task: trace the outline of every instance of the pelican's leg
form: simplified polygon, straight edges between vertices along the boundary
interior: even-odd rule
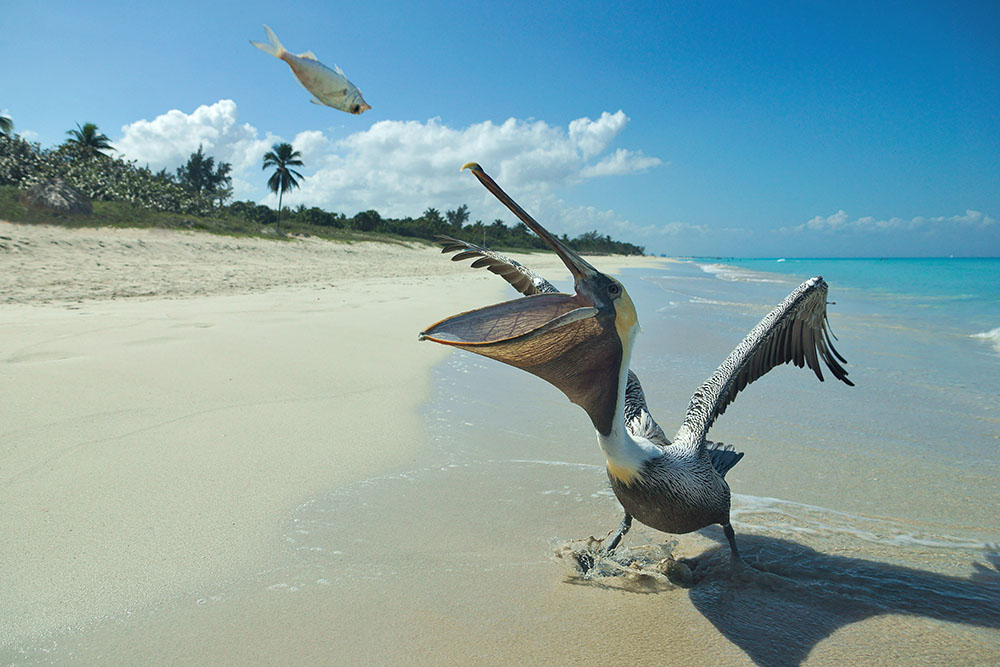
[[[735,574],[742,571],[743,562],[739,555],[739,552],[736,544],[734,531],[730,523],[723,524],[723,530],[731,549],[731,571]]]
[[[603,551],[607,554],[611,554],[621,541],[624,536],[630,529],[632,521],[632,516],[626,512],[626,513],[616,533],[612,538],[609,544]]]

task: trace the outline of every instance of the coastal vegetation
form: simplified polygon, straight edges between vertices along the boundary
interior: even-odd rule
[[[299,186],[299,179],[303,178],[300,173],[290,168],[294,166],[304,166],[300,152],[294,149],[290,143],[277,143],[272,146],[272,151],[265,153],[262,168],[274,167],[275,171],[268,180],[267,184],[272,193],[278,194],[279,198],[277,214],[277,228],[280,232],[280,225],[283,195],[286,190],[293,190]]]
[[[102,133],[99,133],[97,125],[93,123],[87,122],[82,127],[77,123],[77,129],[67,131],[66,134],[70,136],[66,143],[72,144],[81,149],[83,153],[88,153],[93,156],[100,155],[107,158],[106,150],[113,150],[113,147],[108,137]]]
[[[275,144],[263,158],[263,169],[275,168],[267,184],[279,197],[279,211],[252,201],[227,202],[232,194],[231,165],[204,154],[202,147],[171,175],[166,169],[156,172],[131,160],[103,153],[114,148],[94,123],[85,123],[66,133],[71,137],[58,147],[44,148],[13,133],[11,128],[0,132],[0,220],[85,226],[156,227],[203,230],[218,233],[281,237],[306,234],[341,240],[435,239],[439,235],[453,236],[497,249],[545,249],[544,243],[519,222],[510,227],[501,219],[471,222],[467,205],[443,212],[431,206],[417,217],[389,218],[372,209],[348,215],[302,204],[281,213],[283,194],[297,186],[303,176],[290,167],[305,166],[291,144]],[[53,177],[62,179],[93,202],[92,215],[64,216],[28,204],[22,192]],[[571,239],[563,235],[562,240],[578,251],[593,254],[644,254],[644,248],[591,231]]]

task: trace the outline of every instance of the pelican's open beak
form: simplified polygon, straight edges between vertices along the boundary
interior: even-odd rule
[[[463,165],[462,170],[469,169],[484,186],[534,232],[539,236],[556,252],[573,275],[579,290],[581,280],[592,278],[599,273],[596,269],[547,231],[504,192],[499,186],[477,163],[470,162]]]
[[[464,165],[502,202],[557,253],[575,278],[576,294],[538,294],[459,314],[432,325],[420,334],[420,338],[465,349],[531,372],[559,388],[573,401],[585,408],[599,432],[609,433],[616,406],[625,341],[622,336],[635,321],[634,309],[619,283],[599,272],[545,229],[519,206],[475,163]],[[630,323],[622,329],[622,312]],[[628,305],[617,305],[622,297]]]

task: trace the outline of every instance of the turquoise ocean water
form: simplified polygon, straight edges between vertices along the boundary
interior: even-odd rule
[[[813,275],[823,275],[827,282],[846,293],[856,294],[859,305],[865,303],[903,318],[916,317],[924,321],[930,320],[950,333],[974,335],[1000,348],[1000,258],[929,258],[877,259],[778,259],[692,260],[724,279],[766,279],[768,273],[804,279]]]

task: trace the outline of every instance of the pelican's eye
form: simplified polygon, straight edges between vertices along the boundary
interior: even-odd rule
[[[616,283],[610,283],[607,288],[608,294],[612,297],[618,297],[621,293],[621,287]]]

